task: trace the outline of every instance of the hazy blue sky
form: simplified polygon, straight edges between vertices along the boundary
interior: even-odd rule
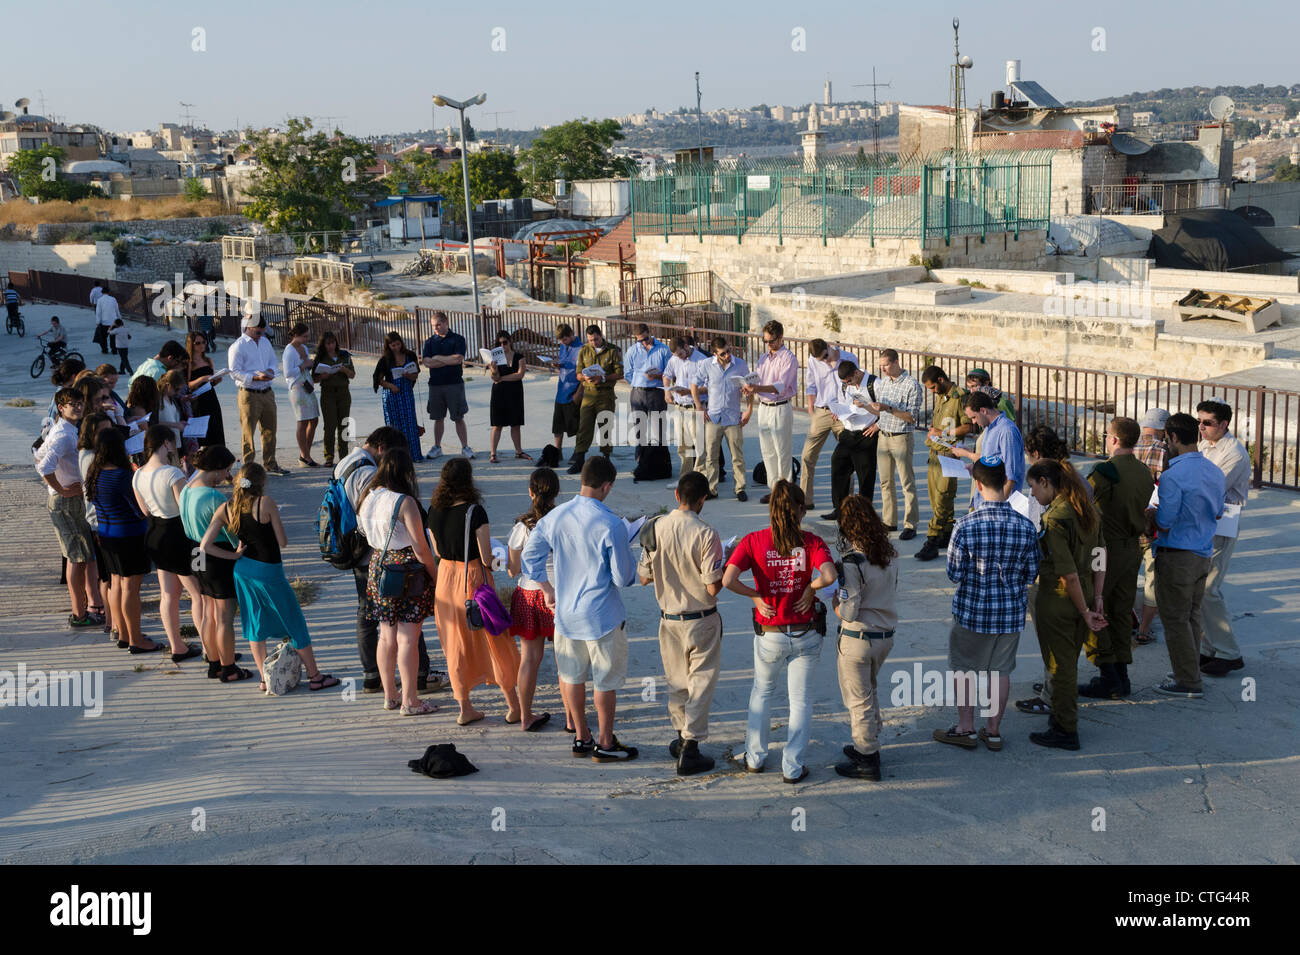
[[[1237,9],[1221,0],[1166,3],[1101,0],[1085,4],[965,2],[865,4],[860,2],[630,3],[485,2],[467,3],[238,0],[215,2],[56,1],[10,6],[5,15],[6,38],[0,58],[0,94],[7,109],[21,95],[60,118],[126,131],[181,118],[180,100],[194,104],[194,119],[217,129],[276,123],[288,115],[335,116],[346,131],[359,135],[428,127],[432,92],[463,98],[486,90],[489,102],[470,113],[480,131],[494,127],[493,110],[513,110],[498,122],[514,128],[694,104],[693,72],[700,69],[705,107],[821,102],[823,80],[830,73],[837,101],[869,97],[870,91],[851,87],[872,77],[894,84],[879,97],[917,103],[947,103],[953,15],[961,17],[962,51],[974,57],[967,94],[971,104],[1003,85],[1005,59],[1020,58],[1023,78],[1036,80],[1061,100],[1099,97],[1168,86],[1300,82],[1300,66],[1295,66],[1296,7],[1268,1]],[[792,51],[792,30],[805,30],[806,52]],[[205,30],[206,52],[193,51],[193,28]],[[505,51],[492,51],[495,28],[504,30]],[[1104,30],[1105,52],[1093,52],[1095,28]],[[445,126],[454,114],[440,108],[435,122]]]

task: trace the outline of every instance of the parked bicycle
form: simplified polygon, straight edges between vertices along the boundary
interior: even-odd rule
[[[686,302],[686,294],[684,290],[677,287],[665,286],[650,294],[649,303],[653,305],[675,307],[683,307]]]
[[[20,313],[15,309],[8,312],[6,318],[6,334],[12,334],[16,332],[19,337],[25,336],[25,322]]]
[[[402,274],[406,276],[416,276],[420,275],[431,274],[437,270],[435,264],[435,256],[422,250],[416,259],[403,268]]]
[[[33,379],[41,377],[45,370],[47,362],[47,356],[51,365],[56,365],[67,359],[74,359],[84,363],[84,358],[79,352],[67,350],[61,343],[52,343],[41,341],[41,352],[33,361],[30,368],[30,374]]]

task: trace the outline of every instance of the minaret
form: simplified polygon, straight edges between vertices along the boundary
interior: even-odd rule
[[[816,169],[820,153],[820,143],[822,135],[817,104],[811,103],[809,108],[808,129],[801,135],[805,169]]]
[[[828,107],[833,106],[832,89],[832,83],[828,76],[825,82],[824,91],[824,105]]]

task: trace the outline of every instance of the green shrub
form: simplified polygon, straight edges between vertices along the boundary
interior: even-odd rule
[[[112,241],[112,250],[114,263],[118,266],[126,266],[130,264],[130,244],[124,238],[118,238]]]
[[[841,318],[833,307],[827,314],[824,320],[824,327],[829,330],[837,333],[841,331]]]

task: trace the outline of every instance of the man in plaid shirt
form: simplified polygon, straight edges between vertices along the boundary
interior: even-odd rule
[[[897,469],[904,498],[904,521],[899,540],[909,540],[915,537],[920,514],[913,463],[914,435],[922,413],[924,390],[920,382],[900,366],[898,351],[887,347],[880,353],[879,364],[881,375],[876,384],[877,401],[868,406],[880,417],[873,427],[878,428],[877,463],[881,489],[881,516],[887,528],[894,529],[897,516],[894,476]]]
[[[956,673],[988,674],[994,712],[977,736],[974,725],[975,705],[958,705],[958,723],[947,730],[935,730],[936,741],[975,749],[982,738],[990,750],[1001,750],[1000,723],[1007,704],[1018,644],[1025,622],[1029,585],[1037,575],[1040,556],[1039,542],[1034,524],[1006,503],[1006,468],[1000,457],[981,457],[972,467],[972,478],[981,503],[957,522],[947,551],[947,575],[958,586],[952,603],[953,621],[949,643],[949,669]]]

